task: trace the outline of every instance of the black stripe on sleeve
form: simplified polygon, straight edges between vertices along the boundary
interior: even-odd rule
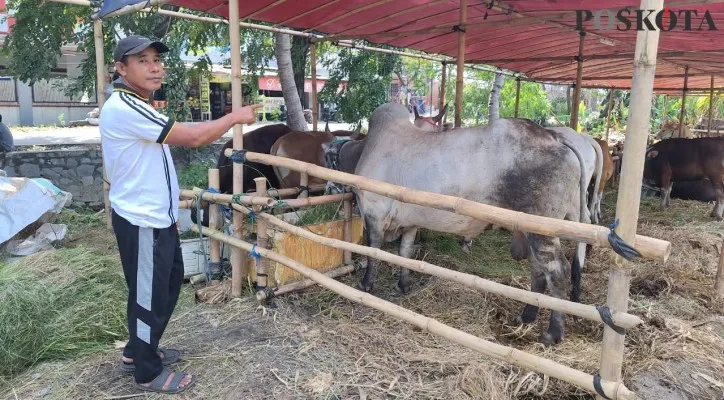
[[[173,119],[169,118],[167,122],[163,128],[156,142],[160,144],[163,144],[171,130],[175,122]]]
[[[124,93],[119,93],[121,98],[127,105],[152,122],[162,127],[166,126],[166,122],[152,115],[149,111],[144,109],[143,106],[139,105],[132,101],[130,96]]]

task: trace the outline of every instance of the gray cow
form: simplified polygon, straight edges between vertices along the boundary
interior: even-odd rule
[[[559,133],[545,129],[527,120],[515,119],[502,119],[484,127],[455,129],[439,135],[432,135],[410,124],[406,109],[398,104],[384,104],[372,114],[365,144],[355,170],[356,175],[424,191],[459,197],[499,207],[553,218],[590,223],[585,203],[586,182],[582,157]],[[354,189],[363,216],[368,243],[372,248],[380,248],[384,242],[402,237],[399,252],[402,257],[410,257],[416,230],[420,228],[472,237],[491,227],[489,223],[450,212],[404,203],[367,191]],[[585,257],[585,243],[579,243],[579,249],[571,267],[564,255],[558,238],[525,233],[530,251],[532,291],[542,293],[547,289],[558,299],[567,295],[569,277],[579,273]],[[560,342],[564,336],[563,312],[552,312],[548,330],[539,340],[547,344]],[[358,287],[369,292],[373,288],[377,267],[377,261],[369,258],[365,275]],[[531,323],[537,318],[538,307],[527,305],[518,319],[517,323]],[[401,268],[397,289],[404,293],[410,292],[409,271]],[[574,285],[574,296],[579,291]]]

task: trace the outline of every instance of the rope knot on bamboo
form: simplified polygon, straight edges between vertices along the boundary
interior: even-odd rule
[[[626,330],[623,328],[614,324],[612,315],[610,309],[606,306],[597,306],[596,308],[603,322],[621,336],[626,334]]]
[[[296,196],[298,196],[305,192],[308,194],[309,194],[310,188],[309,186],[302,185],[298,187],[298,188]]]
[[[228,157],[232,162],[237,163],[246,163],[246,156],[247,150],[233,150],[231,155]]]
[[[593,376],[593,384],[594,388],[599,395],[606,399],[611,400],[611,398],[606,395],[601,384],[601,376],[597,374]]]
[[[610,226],[610,231],[608,235],[608,240],[610,244],[612,249],[618,254],[627,260],[630,261],[637,257],[641,257],[641,254],[632,246],[628,244],[615,232],[615,228],[619,225],[620,222],[617,218]]]

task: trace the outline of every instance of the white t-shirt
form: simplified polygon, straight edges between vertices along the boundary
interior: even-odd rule
[[[99,122],[104,163],[110,187],[109,193],[111,206],[116,213],[134,225],[147,228],[166,228],[174,224],[178,219],[179,196],[180,192],[176,173],[168,145],[163,144],[173,128],[175,121],[159,113],[148,104],[148,100],[127,86],[117,81],[114,85],[114,92],[105,103],[101,111]]]

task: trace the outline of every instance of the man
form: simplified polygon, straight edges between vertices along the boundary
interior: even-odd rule
[[[114,52],[115,67],[120,77],[114,83],[114,91],[103,107],[99,121],[106,172],[110,183],[110,201],[112,209],[112,222],[129,291],[127,308],[129,341],[123,352],[122,370],[135,373],[135,386],[143,390],[170,393],[177,393],[190,387],[197,381],[192,375],[170,370],[167,366],[179,360],[180,353],[175,350],[158,348],[159,342],[176,304],[182,283],[184,270],[177,223],[178,219],[179,185],[168,145],[196,147],[212,143],[235,125],[255,122],[257,105],[237,109],[219,119],[192,126],[180,123],[157,112],[148,104],[153,92],[161,88],[164,70],[160,54],[169,51],[165,45],[140,36],[130,36],[119,41]]]
[[[8,152],[12,152],[14,149],[14,144],[13,137],[10,131],[6,125],[2,121],[2,115],[0,115],[0,151]]]

